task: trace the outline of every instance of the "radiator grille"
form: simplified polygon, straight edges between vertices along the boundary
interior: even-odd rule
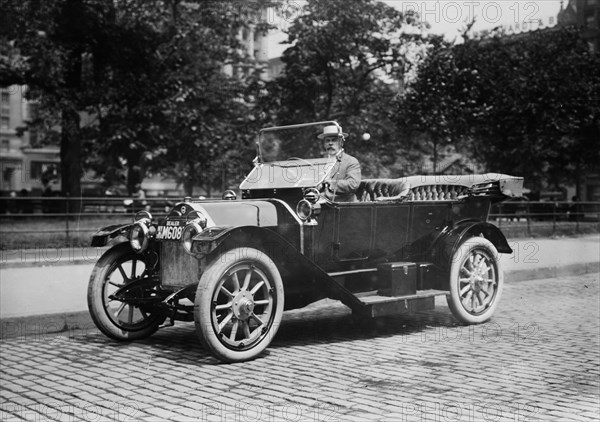
[[[163,241],[161,244],[161,284],[166,287],[183,287],[200,280],[201,270],[198,260],[185,252],[180,242],[176,241]]]

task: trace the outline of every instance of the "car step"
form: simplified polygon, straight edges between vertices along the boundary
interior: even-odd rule
[[[410,314],[416,312],[432,309],[435,307],[435,296],[448,295],[448,291],[431,289],[429,290],[419,290],[414,294],[399,296],[385,296],[377,294],[377,292],[369,292],[356,294],[357,298],[364,304],[361,314],[372,317],[401,314]]]

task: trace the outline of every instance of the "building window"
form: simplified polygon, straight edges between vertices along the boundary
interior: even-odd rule
[[[13,174],[14,174],[16,169],[13,167],[4,167],[2,173],[3,182],[5,183],[9,183],[11,182],[13,178]]]
[[[30,132],[29,140],[30,144],[34,146],[37,146],[39,141],[39,133],[37,129],[33,128],[29,128],[29,134]]]
[[[0,95],[0,127],[4,129],[8,128],[10,124],[10,95],[8,91],[3,88]]]
[[[31,178],[35,180],[41,181],[43,183],[47,183],[53,180],[58,180],[59,176],[59,170],[58,163],[48,162],[44,162],[32,161],[30,170]]]
[[[2,152],[8,152],[10,149],[10,140],[4,139],[2,139],[0,143],[0,148]]]

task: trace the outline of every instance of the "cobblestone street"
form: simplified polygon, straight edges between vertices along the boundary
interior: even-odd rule
[[[1,363],[0,420],[81,420],[292,421],[470,421],[599,420],[600,343],[599,286],[598,273],[575,277],[507,283],[494,321],[478,326],[458,326],[442,298],[435,310],[410,317],[357,320],[338,302],[325,301],[304,309],[285,313],[282,327],[263,357],[243,364],[221,364],[201,349],[193,322],[162,330],[144,342],[115,343],[93,329],[46,335],[42,326],[21,327],[18,337],[0,342]]]

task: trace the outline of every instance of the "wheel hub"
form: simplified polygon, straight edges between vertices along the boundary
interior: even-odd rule
[[[239,293],[234,297],[232,308],[234,315],[237,319],[246,320],[250,317],[254,310],[255,305],[252,294],[247,291],[243,291]]]
[[[484,281],[482,277],[480,275],[476,275],[471,281],[471,286],[473,291],[477,293],[478,293],[483,289],[483,285]]]

